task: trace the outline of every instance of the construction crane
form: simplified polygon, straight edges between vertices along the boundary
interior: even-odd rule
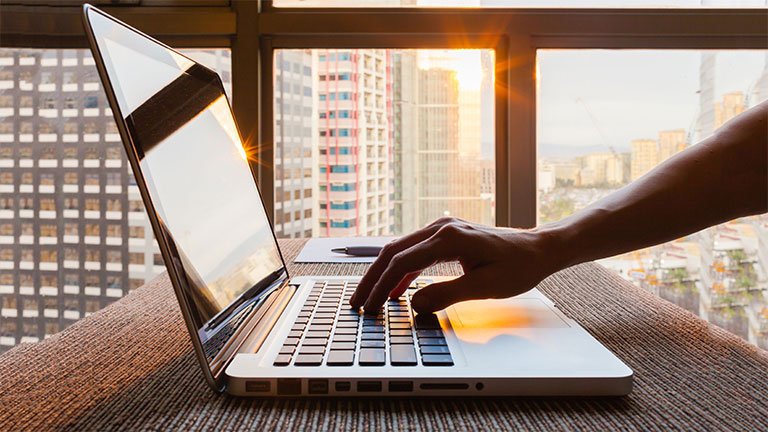
[[[629,173],[630,171],[630,165],[628,161],[619,154],[618,154],[613,146],[606,137],[604,133],[597,120],[591,111],[586,103],[580,96],[575,99],[575,103],[581,103],[585,111],[588,115],[592,121],[593,125],[600,135],[604,145],[608,148],[614,157],[616,159],[622,163],[624,170],[624,172]]]

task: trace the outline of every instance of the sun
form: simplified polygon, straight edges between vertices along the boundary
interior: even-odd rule
[[[455,54],[455,63],[456,77],[461,90],[479,90],[481,86],[484,76],[480,56],[480,50],[470,49],[466,50],[458,50]]]

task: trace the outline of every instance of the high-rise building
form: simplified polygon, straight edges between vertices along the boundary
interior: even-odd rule
[[[725,123],[739,114],[744,111],[746,107],[743,93],[739,91],[728,93],[723,95],[722,101],[715,103],[714,109],[715,113],[715,121],[714,126],[716,130]]]
[[[683,129],[672,130],[659,132],[659,139],[658,143],[659,147],[659,162],[662,162],[679,152],[685,149],[687,145],[686,131]]]
[[[715,129],[715,114],[714,110],[716,65],[717,53],[705,50],[701,52],[701,56],[699,72],[700,77],[699,80],[700,85],[699,98],[699,112],[697,122],[697,130],[695,135],[696,143],[712,135]]]
[[[0,49],[0,305],[0,352],[20,342],[33,342],[58,332],[81,318],[107,305],[164,271],[164,266],[127,160],[91,55],[88,50],[24,49]],[[202,62],[221,71],[225,87],[230,87],[228,50],[187,52],[192,55],[203,56]]]
[[[606,153],[594,153],[578,158],[580,165],[580,186],[603,185],[622,185],[625,181],[624,157],[620,154]]]
[[[391,52],[387,50],[316,50],[318,82],[319,188],[317,200],[317,234],[323,236],[386,235],[393,232],[394,222],[392,147],[392,87]]]
[[[294,238],[312,237],[317,229],[313,226],[314,206],[314,199],[317,195],[318,160],[317,143],[317,104],[315,92],[316,86],[312,50],[280,50],[275,53],[274,82],[274,108],[275,124],[274,128],[275,210],[274,228],[277,237]]]
[[[418,168],[417,146],[418,140],[418,76],[419,78],[416,53],[412,50],[398,50],[393,53],[393,158],[394,182],[394,234],[410,233],[419,228],[417,217],[417,200],[420,178]]]
[[[646,139],[640,139],[631,141],[631,180],[634,181],[641,177],[658,165],[659,161],[659,157],[658,144],[656,140]]]

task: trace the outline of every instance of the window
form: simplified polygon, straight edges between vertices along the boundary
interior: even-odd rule
[[[130,264],[143,265],[144,265],[145,261],[145,258],[143,253],[131,253],[129,254],[130,260]]]
[[[45,237],[56,237],[57,229],[56,225],[45,224],[40,226],[40,236]]]
[[[544,222],[557,220],[583,208],[642,176],[670,157],[709,136],[727,120],[768,98],[768,74],[767,51],[629,50],[543,50],[538,53],[540,119],[538,176],[539,218]],[[740,219],[661,245],[602,260],[602,264],[639,286],[657,294],[745,338],[749,338],[748,298],[758,284],[757,267],[768,268],[753,244],[756,232],[763,230],[767,219],[763,216]],[[663,68],[640,69],[649,64],[664,64]],[[627,119],[634,117],[644,119],[629,126]],[[719,246],[724,238],[730,239],[727,248]]]
[[[54,211],[56,210],[55,201],[52,199],[41,199],[40,202],[40,210],[43,211]]]
[[[65,235],[70,236],[78,236],[78,224],[74,223],[67,223],[64,225],[65,229]]]
[[[86,224],[85,227],[85,235],[88,236],[94,236],[98,237],[100,234],[100,226],[97,224]]]
[[[144,227],[138,226],[131,226],[129,230],[129,237],[132,238],[138,238],[142,239],[145,238],[145,231]]]

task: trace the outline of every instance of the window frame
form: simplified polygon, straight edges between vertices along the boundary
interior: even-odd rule
[[[542,49],[768,49],[768,29],[765,25],[766,8],[651,9],[647,8],[498,8],[488,9],[438,8],[278,8],[269,0],[232,0],[220,6],[185,6],[183,2],[161,2],[162,6],[98,6],[103,10],[174,47],[183,48],[231,48],[233,107],[243,140],[258,143],[258,163],[251,163],[269,214],[274,219],[273,72],[274,50],[309,48],[493,49],[495,53],[495,108],[496,224],[500,226],[531,227],[537,224],[536,51]],[[87,48],[82,28],[80,7],[62,5],[51,0],[49,4],[0,6],[0,47]]]

